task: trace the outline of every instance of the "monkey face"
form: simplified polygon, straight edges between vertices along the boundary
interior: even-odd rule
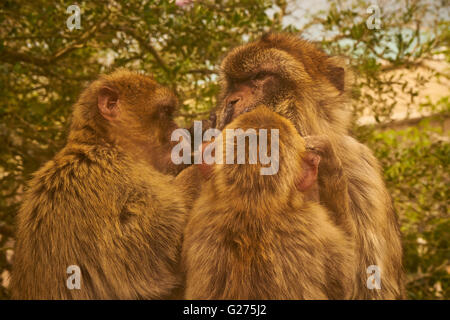
[[[174,144],[170,140],[171,134],[177,127],[173,119],[173,114],[178,104],[175,95],[168,89],[148,77],[125,70],[119,70],[103,77],[94,86],[94,97],[97,97],[97,105],[94,111],[101,116],[96,118],[107,133],[107,137],[112,142],[120,145],[128,150],[133,150],[138,155],[144,155],[160,171],[171,171],[170,151]]]
[[[119,133],[133,139],[142,139],[147,141],[151,138],[158,142],[162,142],[167,141],[168,131],[174,128],[173,114],[177,106],[177,100],[174,94],[168,89],[162,86],[149,77],[128,71],[124,70],[119,70],[111,74],[104,76],[97,85],[98,107],[99,114],[106,120],[106,125],[122,132]]]
[[[158,86],[154,91],[150,92],[146,95],[148,104],[144,111],[143,117],[145,118],[147,126],[156,126],[160,132],[155,136],[162,144],[170,143],[170,136],[173,130],[177,129],[177,126],[174,121],[173,116],[178,106],[178,102],[174,94],[167,88],[158,85]]]
[[[268,106],[272,106],[276,104],[287,96],[289,86],[289,82],[284,79],[278,74],[272,71],[262,69],[256,73],[252,73],[247,77],[243,79],[230,79],[228,82],[228,91],[222,103],[226,113],[226,117],[224,120],[224,124],[228,123],[239,115],[252,110],[257,106],[261,104]]]
[[[285,56],[283,52],[271,49],[264,50],[264,55],[258,54],[249,48],[235,57],[232,53],[229,58],[225,60],[222,66],[223,70],[222,77],[225,79],[223,87],[223,95],[220,101],[219,109],[223,111],[223,115],[219,124],[220,129],[239,115],[252,110],[258,105],[263,104],[275,110],[277,105],[292,96],[292,93],[295,88],[295,81],[293,75],[279,67]],[[243,61],[239,61],[241,54],[248,55]],[[268,59],[261,59],[265,54]]]
[[[231,50],[224,60],[221,66],[222,92],[219,102],[217,117],[217,127],[221,129],[240,114],[250,111],[259,104],[264,104],[274,111],[293,120],[298,125],[298,114],[314,112],[315,114],[324,115],[324,119],[333,119],[342,117],[328,114],[334,112],[327,109],[327,105],[332,103],[334,108],[337,103],[345,100],[343,93],[351,77],[345,77],[344,62],[334,57],[330,57],[318,49],[311,43],[294,36],[279,34],[269,34],[256,41]],[[309,108],[316,108],[314,111],[304,109],[305,104]]]

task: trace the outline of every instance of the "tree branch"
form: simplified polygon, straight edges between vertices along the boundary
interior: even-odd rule
[[[213,70],[207,69],[192,69],[185,72],[187,74],[201,74],[205,75],[218,74],[219,72],[218,70],[212,69]]]
[[[127,27],[123,27],[118,30],[118,31],[122,31],[127,33],[131,36],[138,41],[139,45],[145,49],[145,50],[149,51],[159,65],[164,71],[167,75],[170,75],[170,69],[153,46],[148,41],[144,39],[135,32],[136,31]]]
[[[7,48],[0,51],[0,58],[5,61],[11,63],[15,63],[19,61],[36,65],[41,66],[46,66],[54,63],[76,49],[82,48],[90,37],[95,34],[99,27],[103,27],[107,22],[103,21],[91,28],[75,41],[70,44],[66,47],[62,49],[57,52],[52,56],[48,58],[40,58],[26,52],[14,51]]]

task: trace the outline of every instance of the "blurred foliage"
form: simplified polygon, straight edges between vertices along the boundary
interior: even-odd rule
[[[401,130],[374,131],[367,139],[368,145],[374,150],[384,169],[386,183],[391,194],[396,211],[400,214],[401,231],[403,235],[404,253],[404,266],[407,271],[407,285],[408,299],[428,299],[450,297],[450,222],[448,208],[450,173],[450,135],[443,133],[439,127],[432,126],[426,121],[422,121],[419,126]]]
[[[448,298],[449,253],[448,248],[448,138],[436,143],[436,136],[446,136],[427,127],[398,131],[380,131],[373,127],[360,127],[356,119],[370,113],[381,126],[389,123],[396,103],[396,96],[400,91],[410,97],[410,107],[417,107],[416,97],[422,86],[432,78],[448,77],[445,70],[433,70],[426,63],[439,55],[449,61],[449,22],[439,14],[444,1],[402,1],[383,6],[380,29],[370,30],[366,25],[370,1],[333,1],[327,10],[310,16],[308,23],[299,27],[282,23],[304,1],[229,0],[225,1],[202,0],[181,6],[172,1],[124,0],[106,1],[77,1],[81,11],[81,29],[70,30],[65,26],[69,15],[66,10],[72,1],[47,1],[3,0],[0,4],[0,234],[0,299],[9,296],[2,284],[11,268],[15,213],[20,202],[26,180],[64,144],[72,105],[83,88],[100,74],[122,66],[154,75],[156,80],[169,86],[177,93],[181,103],[178,119],[180,124],[187,124],[194,119],[205,118],[215,104],[218,91],[218,67],[222,58],[230,48],[259,37],[264,32],[281,30],[308,34],[319,27],[321,34],[314,37],[328,53],[348,56],[358,75],[352,107],[354,116],[354,132],[374,149],[385,169],[387,182],[400,218],[405,238],[405,266],[408,273],[408,293],[410,298]],[[438,103],[428,102],[419,107],[448,118],[448,96]],[[425,66],[429,72],[426,76],[421,75],[412,81],[405,78],[405,72]]]

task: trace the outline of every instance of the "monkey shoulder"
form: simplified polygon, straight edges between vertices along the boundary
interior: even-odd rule
[[[127,173],[130,169],[126,156],[111,148],[90,147],[82,148],[75,148],[67,147],[62,150],[51,160],[44,165],[34,176],[39,182],[44,182],[50,187],[56,188],[59,191],[69,191],[74,188],[85,188],[87,183],[96,186],[103,184],[110,184],[115,181],[116,184],[126,182]]]
[[[354,257],[354,244],[349,236],[345,233],[343,229],[336,225],[331,218],[331,215],[327,209],[322,205],[316,202],[311,201],[307,201],[303,207],[295,217],[296,221],[292,221],[290,225],[295,225],[298,231],[305,234],[299,234],[306,242],[308,247],[317,249],[327,253],[328,257],[332,257],[334,259],[334,263],[346,263],[351,264],[352,260]]]
[[[293,207],[291,215],[285,215],[288,219],[286,228],[293,227],[306,234],[301,237],[311,237],[320,242],[323,243],[324,238],[329,238],[330,235],[336,235],[338,229],[334,224],[330,218],[330,214],[324,206],[314,201],[305,201],[301,207]],[[328,232],[323,232],[325,228]]]
[[[46,215],[52,212],[58,215],[70,214],[81,215],[83,211],[92,212],[107,208],[115,209],[117,203],[123,201],[127,191],[127,185],[132,184],[127,173],[131,171],[125,157],[118,152],[104,148],[86,147],[69,147],[63,149],[35,173],[29,182],[23,205],[24,209],[22,214],[39,212]]]
[[[325,251],[332,255],[340,255],[340,248],[352,248],[350,240],[343,230],[333,222],[327,209],[322,205],[314,201],[307,201],[299,206],[293,206],[290,213],[286,212],[280,221],[273,224],[279,231],[277,232],[290,234],[289,238],[283,238],[283,243],[288,243],[293,247],[304,251],[309,254],[313,250]]]
[[[337,150],[340,156],[343,160],[347,162],[352,161],[357,161],[353,164],[359,163],[358,164],[376,168],[379,169],[378,162],[374,155],[373,151],[367,146],[350,136],[346,135],[341,137],[341,139],[336,139],[337,145]]]
[[[342,139],[340,147],[339,157],[341,158],[344,170],[349,180],[350,195],[355,201],[358,195],[371,195],[368,202],[380,208],[387,208],[386,204],[390,203],[390,199],[382,176],[382,168],[378,160],[370,148],[351,137],[347,136]],[[383,200],[379,204],[373,203],[379,200]]]

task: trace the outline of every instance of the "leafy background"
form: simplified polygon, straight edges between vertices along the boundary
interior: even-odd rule
[[[153,75],[158,81],[171,87],[179,96],[182,106],[176,118],[181,125],[188,125],[192,120],[205,118],[215,104],[218,91],[217,70],[220,61],[230,48],[252,40],[269,31],[286,31],[300,34],[321,46],[329,53],[347,56],[358,75],[353,97],[352,110],[354,115],[352,133],[372,148],[383,165],[385,178],[401,223],[404,247],[404,263],[407,274],[408,299],[449,299],[450,268],[448,199],[449,195],[449,67],[449,5],[447,1],[379,1],[381,24],[380,29],[369,29],[366,23],[372,14],[366,12],[372,1],[272,1],[259,0],[195,1],[191,0],[163,1],[45,1],[3,0],[0,6],[0,299],[7,299],[14,242],[14,218],[29,176],[64,145],[72,106],[82,89],[100,74],[122,66]],[[81,7],[81,29],[68,30],[66,21],[70,15],[66,10],[71,3]],[[431,82],[439,87],[438,91],[427,91]],[[309,12],[318,3],[324,5],[317,10]]]

